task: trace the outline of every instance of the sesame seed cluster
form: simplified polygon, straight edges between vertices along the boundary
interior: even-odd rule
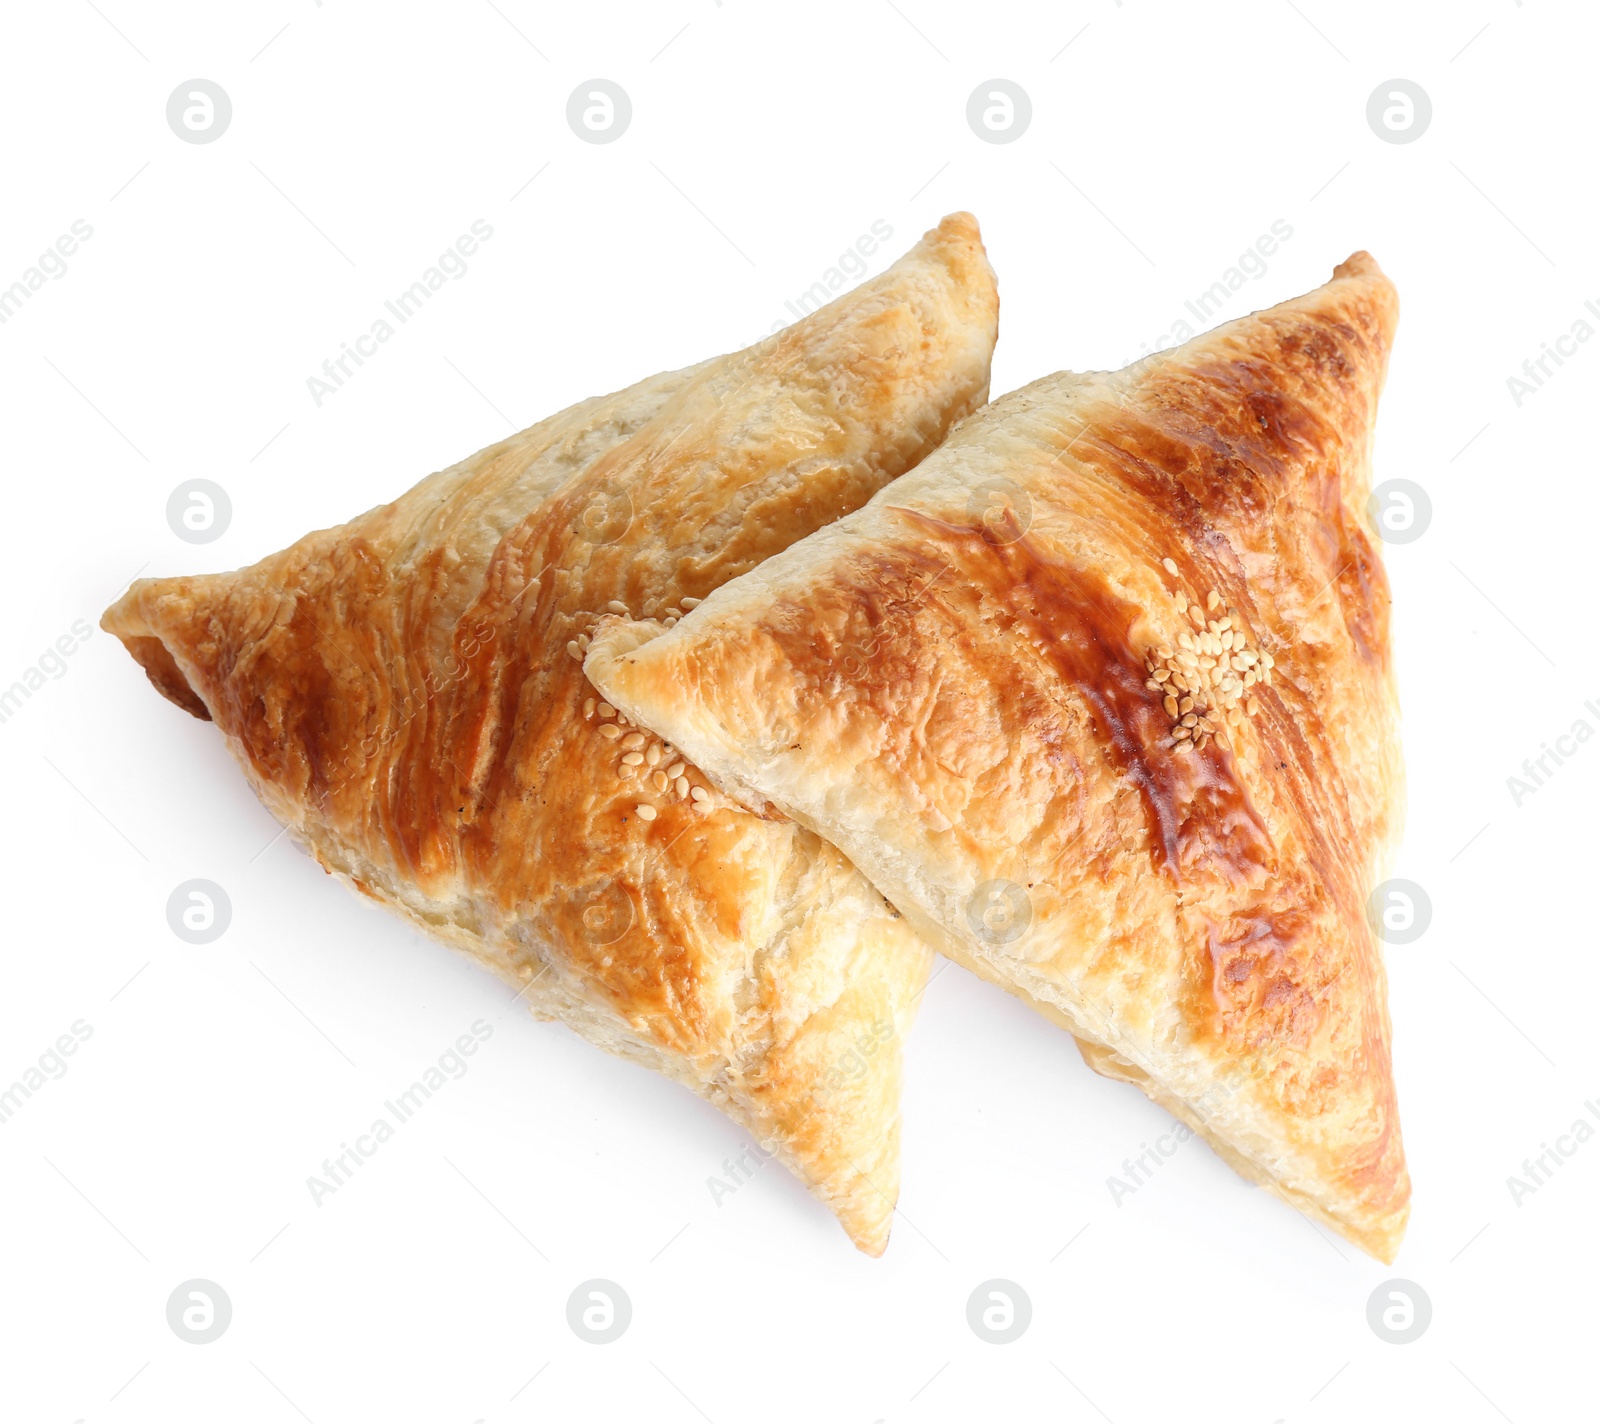
[[[615,769],[620,780],[637,785],[641,792],[651,791],[664,798],[682,800],[699,812],[709,810],[713,803],[710,791],[690,781],[691,767],[677,755],[672,745],[656,738],[647,729],[636,727],[622,711],[592,695],[582,703],[582,714],[606,745],[622,752]],[[647,604],[646,618],[662,622],[667,630],[702,600],[683,596],[676,605]],[[588,634],[579,634],[567,644],[567,653],[581,664],[592,641]],[[655,821],[660,810],[652,801],[639,801],[633,811],[642,822]],[[630,610],[621,600],[610,600],[604,611],[626,617]]]
[[[1213,737],[1222,747],[1229,747],[1228,728],[1238,728],[1259,709],[1254,687],[1270,684],[1275,663],[1271,653],[1250,646],[1237,611],[1224,605],[1216,590],[1209,591],[1203,602],[1180,587],[1174,595],[1177,612],[1187,625],[1177,636],[1175,647],[1163,644],[1147,653],[1147,688],[1161,696],[1163,709],[1170,719],[1171,749],[1180,754],[1203,749]],[[1166,557],[1161,566],[1175,579],[1179,571],[1174,560]]]

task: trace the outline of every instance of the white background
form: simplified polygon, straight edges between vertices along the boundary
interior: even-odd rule
[[[1400,874],[1426,887],[1434,915],[1421,940],[1388,949],[1396,1065],[1416,1203],[1399,1262],[1385,1269],[1239,1180],[1197,1142],[1118,1206],[1106,1180],[1171,1124],[1133,1089],[1091,1076],[1064,1033],[954,968],[931,987],[907,1059],[902,1210],[887,1257],[874,1263],[776,1166],[715,1206],[706,1183],[746,1140],[689,1093],[526,1017],[493,980],[355,900],[282,839],[208,727],[163,702],[112,638],[97,631],[0,729],[11,918],[0,986],[0,1084],[82,1018],[94,1035],[0,1131],[4,1245],[0,1415],[26,1421],[663,1419],[1303,1421],[1591,1418],[1598,1140],[1518,1205],[1506,1181],[1600,1097],[1592,886],[1600,744],[1588,742],[1518,807],[1506,779],[1596,703],[1593,416],[1600,343],[1587,346],[1518,407],[1506,379],[1600,300],[1595,231],[1594,15],[1555,2],[1357,3],[756,3],[363,5],[341,0],[226,5],[67,1],[5,7],[3,285],[81,218],[94,236],[0,331],[7,558],[0,565],[2,686],[134,576],[235,567],[400,492],[417,478],[573,401],[756,339],[877,218],[894,228],[875,271],[951,209],[978,214],[1003,293],[995,394],[1061,367],[1115,366],[1141,353],[1278,218],[1294,233],[1224,317],[1311,289],[1355,247],[1370,248],[1401,289],[1403,314],[1377,437],[1377,476],[1421,483],[1434,509],[1424,537],[1389,549],[1411,802]],[[305,1180],[478,1018],[494,1031],[471,1065],[335,1196],[313,1205]],[[447,288],[319,409],[305,383],[477,218],[495,234]],[[230,492],[233,523],[212,546],[181,543],[165,523],[168,493],[198,475]],[[564,121],[568,94],[594,75],[622,84],[635,112],[617,143],[581,144]],[[614,1345],[581,1343],[564,1318],[570,1290],[596,1276],[627,1289],[634,1323]],[[234,908],[226,936],[197,948],[168,930],[166,897],[192,876],[223,884]],[[213,144],[181,144],[164,121],[168,94],[200,75],[232,96],[232,127]],[[964,120],[968,94],[997,75],[1030,93],[1032,127],[1010,145],[980,143]],[[966,1325],[967,1295],[994,1276],[1028,1291],[1033,1325],[1014,1345],[984,1344]],[[1413,144],[1381,143],[1365,122],[1368,94],[1398,75],[1432,96],[1432,126]],[[215,1344],[186,1344],[166,1324],[167,1295],[192,1276],[224,1286],[234,1320]],[[1434,1319],[1415,1344],[1386,1344],[1367,1325],[1368,1295],[1393,1276],[1425,1289]]]

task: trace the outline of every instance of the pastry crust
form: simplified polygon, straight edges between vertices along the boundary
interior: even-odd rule
[[[643,643],[623,625],[602,628],[585,667],[614,703],[685,748],[728,793],[787,814],[839,846],[939,950],[1029,1000],[1080,1038],[1091,1067],[1131,1082],[1206,1137],[1235,1168],[1386,1261],[1402,1237],[1410,1194],[1392,1078],[1384,973],[1365,907],[1400,828],[1402,785],[1385,576],[1365,519],[1373,423],[1397,315],[1396,292],[1368,255],[1356,253],[1323,288],[1112,374],[1055,374],[999,400],[963,423],[941,450],[859,511],[721,590],[673,631]]]
[[[401,498],[233,574],[140,581],[103,618],[169,699],[217,724],[261,799],[325,867],[434,937],[468,952],[520,988],[536,1015],[563,1020],[594,1043],[683,1081],[745,1126],[825,1200],[863,1251],[882,1252],[898,1187],[900,1048],[929,968],[930,952],[834,848],[781,816],[751,814],[714,791],[680,753],[609,715],[581,671],[582,648],[607,605],[658,618],[657,631],[693,602],[866,499],[937,446],[952,423],[985,400],[998,300],[974,219],[955,214],[886,273],[756,347],[582,403],[423,481]]]

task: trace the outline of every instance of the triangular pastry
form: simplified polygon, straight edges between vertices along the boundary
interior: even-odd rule
[[[536,1015],[562,1020],[592,1042],[686,1083],[750,1130],[832,1208],[863,1251],[882,1252],[897,1191],[900,1047],[929,968],[930,952],[835,849],[784,817],[752,815],[713,790],[683,752],[619,718],[586,681],[580,663],[598,617],[622,608],[666,626],[723,583],[861,503],[936,447],[952,423],[985,401],[998,300],[974,219],[952,215],[887,272],[755,347],[580,404],[423,481],[399,499],[233,574],[140,581],[103,618],[172,701],[216,723],[263,803],[325,867],[434,937],[468,952],[521,988]]]
[[[1402,785],[1385,574],[1366,522],[1372,430],[1398,309],[1395,291],[1369,256],[1356,253],[1323,288],[1111,374],[1055,374],[997,401],[964,422],[938,452],[860,510],[722,589],[669,633],[619,622],[602,626],[585,667],[610,700],[684,749],[728,793],[789,815],[841,848],[939,950],[1028,1000],[1079,1037],[1091,1067],[1131,1082],[1202,1135],[1238,1170],[1386,1261],[1402,1236],[1410,1197],[1392,1078],[1385,978],[1365,904],[1400,827]]]

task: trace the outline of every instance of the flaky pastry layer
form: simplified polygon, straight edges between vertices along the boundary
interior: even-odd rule
[[[470,953],[520,988],[536,1014],[563,1020],[591,1041],[678,1079],[720,1106],[797,1171],[866,1252],[882,1252],[898,1187],[900,1048],[929,968],[928,950],[836,849],[782,816],[752,814],[713,789],[683,753],[601,706],[580,665],[597,618],[617,609],[667,628],[699,599],[862,502],[936,448],[951,424],[984,402],[997,319],[997,294],[973,218],[949,217],[889,271],[758,346],[577,405],[423,481],[399,499],[232,574],[139,581],[103,618],[172,701],[216,723],[263,802],[328,869],[430,935]]]
[[[1079,1037],[1091,1066],[1131,1082],[1198,1131],[1238,1170],[1387,1261],[1404,1233],[1410,1193],[1392,1075],[1384,972],[1365,906],[1399,830],[1403,789],[1390,650],[1388,585],[1366,520],[1372,432],[1397,315],[1396,292],[1369,256],[1358,252],[1321,289],[1113,373],[1050,375],[965,420],[939,451],[861,509],[723,588],[668,633],[607,625],[587,653],[588,674],[615,704],[686,749],[726,793],[789,816],[836,844],[939,950],[1027,999]]]

